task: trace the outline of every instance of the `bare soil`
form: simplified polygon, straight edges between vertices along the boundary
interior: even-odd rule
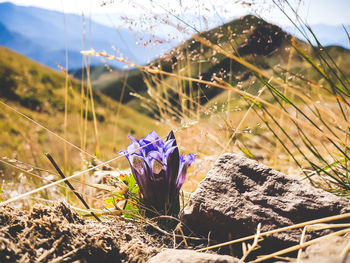
[[[160,252],[163,247],[168,247],[172,246],[172,239],[168,236],[155,231],[151,231],[143,226],[119,220],[110,221],[101,223],[96,221],[82,219],[75,211],[71,210],[67,204],[60,202],[51,206],[35,205],[30,212],[24,212],[9,206],[0,207],[0,262],[72,262],[78,260],[82,262],[145,262],[151,257]]]

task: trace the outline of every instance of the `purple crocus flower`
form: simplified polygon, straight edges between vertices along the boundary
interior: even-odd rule
[[[179,211],[179,192],[185,180],[187,169],[195,160],[197,154],[189,154],[186,157],[179,153],[174,134],[172,130],[164,143],[161,138],[156,132],[152,131],[143,138],[139,140],[131,136],[128,136],[132,142],[126,150],[119,152],[125,155],[129,162],[131,167],[132,173],[140,189],[142,202],[148,207],[164,215],[177,215]],[[148,212],[148,215],[155,215],[155,213]]]

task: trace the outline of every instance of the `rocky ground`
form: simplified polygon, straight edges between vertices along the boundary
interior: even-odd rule
[[[0,207],[0,262],[72,262],[78,260],[82,262],[198,262],[239,262],[239,258],[244,257],[245,262],[255,260],[257,256],[272,253],[300,243],[303,227],[293,229],[268,235],[263,234],[268,231],[301,223],[306,221],[350,213],[350,203],[348,199],[337,197],[327,192],[317,189],[256,162],[241,156],[230,154],[225,154],[219,158],[212,169],[198,187],[180,216],[183,226],[184,235],[198,236],[199,240],[175,238],[171,234],[182,232],[174,231],[167,234],[145,224],[127,222],[123,220],[115,220],[102,223],[90,220],[84,220],[65,203],[57,203],[53,206],[35,205],[29,213],[7,206]],[[308,263],[313,262],[350,262],[348,255],[350,247],[349,229],[344,227],[332,229],[324,225],[321,230],[304,232],[303,243],[342,229],[342,235],[335,235],[309,246],[300,253],[298,262]],[[242,250],[242,242],[211,249],[209,253],[200,253],[195,250],[223,242],[255,234],[260,223],[262,235],[256,250],[248,254]],[[330,221],[326,223],[350,223],[349,216],[345,216],[341,221]],[[298,249],[284,256],[296,258]],[[266,260],[268,262],[276,262],[282,259],[277,257]],[[245,242],[252,243],[252,239]]]

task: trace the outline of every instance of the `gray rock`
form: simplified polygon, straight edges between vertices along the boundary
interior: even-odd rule
[[[206,236],[210,233],[210,237],[219,241],[225,241],[255,234],[258,224],[262,224],[261,232],[267,231],[310,220],[350,212],[350,203],[347,199],[338,197],[325,191],[314,188],[304,182],[296,180],[257,162],[238,155],[230,154],[224,154],[217,161],[191,197],[181,216],[182,221],[193,230]],[[297,229],[292,231],[279,233],[264,238],[265,246],[273,251],[299,243],[301,231]]]
[[[171,263],[238,263],[239,259],[229,256],[217,255],[213,254],[203,253],[196,252],[192,250],[180,249],[166,249],[157,255],[151,258],[148,263],[162,263],[166,262]]]
[[[307,248],[301,255],[301,257],[298,263],[315,263],[313,262],[322,263],[330,263],[328,262],[337,263],[350,263],[350,258],[349,251],[347,247],[350,241],[350,235],[346,235],[343,237],[339,236],[335,236],[329,237],[322,241],[312,245]]]

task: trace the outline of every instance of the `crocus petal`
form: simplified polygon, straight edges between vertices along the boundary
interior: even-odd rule
[[[168,193],[170,197],[171,198],[175,198],[178,193],[177,185],[176,184],[179,171],[180,158],[178,148],[177,146],[172,146],[174,147],[169,148],[165,154],[166,162],[166,184]]]
[[[158,161],[163,162],[163,157],[162,153],[161,153],[157,151],[152,151],[150,152],[149,152],[147,156],[150,158],[154,159]]]
[[[167,138],[163,151],[165,152],[167,175],[167,184],[169,195],[172,199],[173,198],[177,196],[179,191],[178,190],[176,186],[177,179],[179,171],[180,159],[179,151],[177,145],[175,137],[174,132],[171,130],[168,135]]]
[[[185,164],[188,166],[190,166],[195,160],[197,156],[197,154],[193,153],[189,154],[188,154],[185,159]]]
[[[165,170],[164,169],[164,166],[162,161],[161,160],[153,159],[152,162],[152,170],[154,175],[160,175],[161,171]]]
[[[158,134],[153,131],[148,134],[142,139],[142,144],[147,146],[145,147],[150,150],[154,150],[158,148],[159,147],[163,147],[164,143],[161,139],[161,138]],[[148,145],[146,144],[150,144]]]
[[[146,190],[147,186],[145,184],[145,179],[147,175],[147,172],[144,161],[143,161],[142,157],[136,156],[137,155],[133,155],[129,157],[129,160],[135,179],[139,185],[142,189]]]
[[[171,147],[176,146],[176,144],[175,139],[171,139],[167,141],[165,142],[167,143],[165,143],[163,148],[165,152],[166,151]],[[174,143],[175,141],[175,145]]]
[[[134,142],[139,143],[139,140],[132,136],[128,136],[131,141]]]
[[[142,155],[142,149],[139,149],[140,147],[139,143],[135,142],[132,142],[127,148],[128,153],[131,154],[136,153],[134,154]]]
[[[176,184],[179,190],[181,188],[185,180],[188,167],[194,162],[197,155],[197,154],[192,153],[192,154],[187,155],[185,159],[181,154],[180,159],[180,165],[179,172]]]
[[[151,199],[151,196],[153,191],[149,182],[150,180],[149,176],[150,172],[150,169],[148,165],[144,160],[143,158],[135,155],[131,155],[128,159],[129,160],[132,172],[136,181],[139,186],[141,192],[146,199]]]
[[[164,154],[165,155],[165,159],[170,160],[168,159],[173,158],[175,157],[171,154],[173,153],[176,148],[177,150],[177,146],[172,146],[174,147],[170,147],[169,150],[168,148]]]
[[[152,131],[144,137],[144,140],[151,141],[155,141],[157,140],[156,144],[157,142],[158,144],[158,140],[159,142],[162,141],[160,136],[154,131]]]
[[[168,135],[166,141],[171,140],[169,139],[174,139],[175,141],[175,136],[173,130],[171,130]]]

